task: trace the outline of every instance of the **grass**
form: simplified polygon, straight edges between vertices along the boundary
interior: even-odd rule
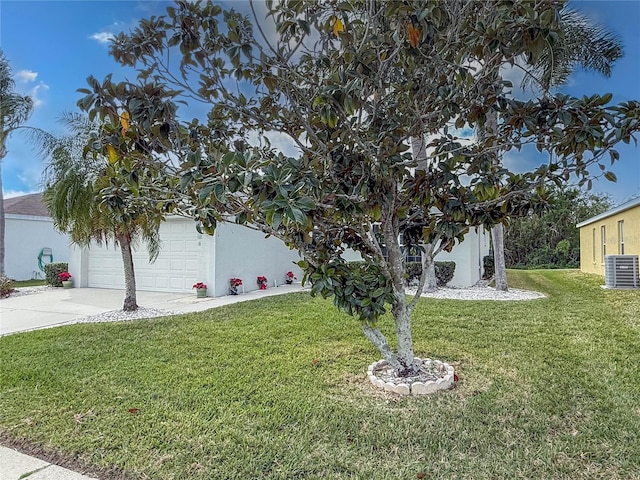
[[[424,398],[401,398],[376,391],[366,382],[366,366],[379,357],[354,320],[338,312],[330,302],[300,294],[267,298],[194,314],[115,324],[80,324],[0,338],[0,437],[78,460],[97,470],[123,471],[127,478],[180,479],[322,479],[497,479],[640,479],[640,292],[601,290],[602,279],[572,271],[509,271],[510,287],[543,291],[549,298],[525,302],[422,300],[415,312],[413,324],[416,353],[453,363],[461,380],[455,389]]]
[[[31,279],[33,280],[14,281],[12,282],[14,287],[14,288],[25,287],[43,286],[47,285],[45,280],[35,279]]]

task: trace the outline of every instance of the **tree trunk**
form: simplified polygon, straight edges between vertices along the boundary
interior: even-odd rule
[[[424,244],[425,251],[423,255],[423,269],[426,269],[427,273],[425,285],[423,291],[428,292],[434,292],[437,288],[437,281],[435,273],[434,253],[434,244]],[[426,170],[428,166],[426,148],[424,136],[411,138],[411,143],[413,155],[417,162],[417,169]]]
[[[494,275],[496,286],[496,290],[501,291],[508,291],[508,288],[506,274],[506,268],[504,252],[504,228],[502,224],[497,224],[492,229],[492,236],[494,259]]]
[[[496,290],[501,291],[508,291],[506,276],[506,271],[504,251],[504,228],[502,224],[497,224],[492,229],[492,235],[494,259],[494,276],[496,284]],[[487,113],[483,134],[486,135],[493,135],[497,132],[498,114],[496,110],[491,109]],[[499,169],[500,163],[497,153],[494,162],[494,167]]]
[[[426,144],[424,139],[424,135],[419,137],[411,137],[411,146],[414,158],[417,162],[417,170],[427,170],[428,163],[427,160]]]
[[[411,328],[411,319],[407,303],[404,282],[404,255],[400,247],[398,230],[392,219],[387,218],[382,224],[382,231],[388,254],[388,263],[392,284],[394,299],[392,310],[395,326],[395,331],[398,344],[397,351],[397,361],[399,365],[396,369],[399,376],[407,376],[417,372],[419,367],[415,364]]]
[[[379,329],[371,326],[363,322],[362,328],[365,335],[378,350],[382,355],[396,371],[401,371],[402,367],[397,357],[390,347],[386,339]]]
[[[134,311],[138,309],[136,294],[136,285],[133,260],[130,237],[127,235],[121,235],[117,237],[120,247],[122,256],[125,279],[125,296],[123,308],[124,311]]]
[[[425,284],[423,290],[425,292],[434,292],[437,288],[437,279],[435,271],[435,264],[433,252],[434,252],[434,244],[431,243],[423,245],[425,250],[423,256],[423,267],[426,271],[426,279]]]

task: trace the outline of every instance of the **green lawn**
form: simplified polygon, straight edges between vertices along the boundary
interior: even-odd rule
[[[124,471],[129,478],[170,479],[518,479],[640,479],[640,291],[603,291],[602,279],[572,271],[509,271],[510,287],[543,291],[549,298],[525,302],[422,300],[414,315],[415,353],[451,362],[461,379],[455,389],[424,398],[401,398],[376,391],[366,381],[366,366],[379,357],[361,333],[358,322],[336,311],[331,302],[301,294],[272,297],[195,314],[115,324],[84,324],[37,331],[0,338],[0,438],[83,461],[94,468]]]
[[[14,281],[13,285],[15,288],[22,287],[46,286],[46,281],[44,280],[37,279],[33,280]]]

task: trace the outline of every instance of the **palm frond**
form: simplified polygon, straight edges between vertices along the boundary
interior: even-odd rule
[[[547,47],[539,59],[526,74],[522,83],[523,87],[539,86],[545,90],[564,84],[573,72],[580,68],[596,72],[608,77],[611,73],[614,62],[623,56],[622,44],[618,37],[603,26],[594,22],[582,13],[569,8],[563,8],[560,13],[560,20],[561,34],[556,43]]]

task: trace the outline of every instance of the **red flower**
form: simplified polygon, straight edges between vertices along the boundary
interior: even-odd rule
[[[236,287],[242,285],[242,280],[239,278],[231,278],[230,280],[230,284],[232,287]]]
[[[59,281],[68,281],[72,276],[70,273],[65,271],[66,272],[61,272],[58,276]]]
[[[207,289],[207,285],[202,282],[198,282],[191,287],[194,289]]]

